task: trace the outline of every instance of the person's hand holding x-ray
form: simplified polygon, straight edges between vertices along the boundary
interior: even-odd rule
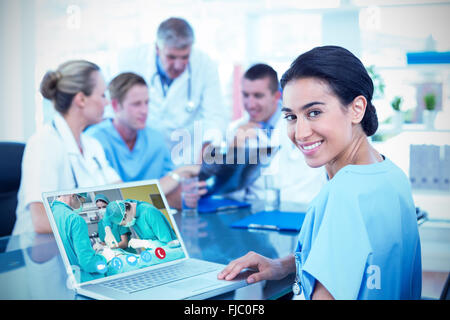
[[[113,234],[112,233],[111,228],[108,226],[106,226],[105,229],[105,242],[109,248],[118,248],[118,243]]]

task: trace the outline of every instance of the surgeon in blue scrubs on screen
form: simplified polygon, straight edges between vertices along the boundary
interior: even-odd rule
[[[81,282],[92,280],[104,276],[104,273],[99,270],[98,266],[107,264],[112,258],[110,254],[110,250],[105,250],[103,254],[97,254],[92,247],[89,236],[87,223],[79,214],[82,209],[82,204],[87,196],[86,192],[78,194],[71,194],[59,196],[52,204],[51,207],[55,222],[70,263],[73,266],[79,266],[81,273]]]
[[[128,199],[114,201],[108,204],[106,208],[105,221],[105,226],[117,225],[132,228],[136,233],[137,237],[130,240],[128,245],[134,248],[150,248],[154,249],[161,246],[166,245],[173,247],[179,246],[179,242],[173,229],[169,222],[162,212],[148,202]]]
[[[104,194],[98,193],[95,197],[95,203],[99,211],[101,217],[98,223],[98,232],[100,241],[105,245],[105,238],[106,236],[105,231],[105,227],[103,218],[106,212],[106,208],[110,201]],[[129,240],[131,233],[130,229],[126,227],[117,225],[111,225],[111,231],[113,236],[117,243],[117,247],[122,249],[129,250],[128,248]],[[132,251],[133,253],[136,251]]]
[[[283,91],[283,112],[287,125],[287,133],[293,144],[302,151],[309,166],[314,167],[325,166],[329,180],[316,197],[311,202],[302,227],[295,252],[283,258],[271,259],[252,252],[232,262],[218,275],[219,279],[232,280],[244,267],[258,270],[246,280],[251,283],[267,279],[280,279],[295,271],[296,278],[292,288],[295,295],[303,292],[306,299],[419,299],[421,295],[421,251],[416,214],[408,178],[387,156],[381,154],[370,144],[368,137],[376,132],[378,125],[376,110],[372,103],[373,83],[361,61],[346,49],[334,45],[315,48],[299,56],[284,74],[281,80]]]

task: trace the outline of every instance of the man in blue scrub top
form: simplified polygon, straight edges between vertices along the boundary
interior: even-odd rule
[[[156,247],[167,244],[177,239],[176,235],[171,225],[162,212],[152,205],[144,201],[140,201],[129,199],[125,200],[119,200],[109,203],[106,208],[105,221],[105,225],[111,226],[114,225],[129,227],[133,227],[140,240],[148,240],[144,246],[145,247]],[[133,239],[130,241],[130,245]]]
[[[137,181],[151,179],[159,179],[163,190],[166,195],[171,206],[177,208],[181,207],[178,184],[181,177],[197,175],[199,171],[199,166],[185,166],[174,169],[169,150],[161,133],[147,126],[149,94],[147,84],[141,76],[133,73],[122,73],[115,77],[110,83],[108,88],[111,96],[111,103],[115,113],[114,119],[108,119],[88,129],[87,133],[97,139],[103,146],[106,157],[110,164],[118,173],[123,181]]]
[[[107,159],[120,176],[124,182],[151,179],[158,179],[164,176],[172,170],[174,166],[170,158],[170,153],[160,132],[145,125],[148,114],[148,89],[144,79],[134,73],[122,73],[113,79],[109,85],[109,89],[111,97],[111,103],[115,113],[114,119],[108,119],[89,129],[88,133],[100,141],[105,151]]]

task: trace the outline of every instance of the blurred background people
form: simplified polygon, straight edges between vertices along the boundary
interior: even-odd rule
[[[51,233],[52,231],[43,205],[41,196],[42,192],[102,185],[119,182],[120,178],[114,169],[107,163],[103,149],[97,140],[84,134],[83,130],[88,126],[100,122],[102,118],[104,107],[109,103],[105,95],[106,85],[99,68],[96,64],[82,60],[67,61],[59,66],[57,70],[47,72],[42,80],[40,90],[43,97],[52,101],[57,112],[52,121],[39,130],[28,140],[23,157],[21,182],[18,197],[17,218],[13,234],[25,232]]]
[[[262,169],[262,174],[253,184],[242,191],[238,191],[230,195],[234,198],[259,199],[264,199],[264,192],[267,187],[280,189],[280,201],[289,201],[305,203],[309,203],[320,190],[326,181],[326,174],[324,168],[311,168],[305,162],[304,157],[286,135],[286,122],[282,117],[280,101],[281,95],[277,73],[272,67],[266,64],[254,64],[244,74],[242,80],[242,100],[246,112],[244,116],[230,124],[227,133],[228,141],[237,146],[244,146],[265,147],[270,146],[278,149],[268,166]]]
[[[170,207],[181,208],[179,181],[184,177],[189,177],[198,175],[200,169],[199,165],[189,165],[176,168],[172,162],[170,153],[163,136],[159,131],[146,124],[149,112],[148,106],[149,96],[147,84],[143,78],[135,73],[128,72],[117,75],[110,83],[108,87],[112,106],[115,114],[113,119],[107,119],[100,123],[89,128],[87,133],[97,139],[103,147],[106,157],[110,164],[118,173],[123,181],[135,181],[151,179],[159,179],[162,190],[168,199]],[[205,192],[201,189],[205,183],[199,182],[200,192]]]
[[[136,57],[131,55],[127,58],[133,61],[129,67],[124,61],[121,66],[121,70],[131,70],[143,75],[150,87],[149,112],[147,123],[152,127],[159,130],[164,134],[167,145],[173,154],[172,159],[176,165],[193,163],[197,161],[203,146],[207,143],[221,140],[230,117],[230,112],[224,106],[217,66],[212,61],[206,54],[193,48],[194,40],[194,33],[192,27],[186,20],[179,18],[169,18],[159,25],[154,49],[147,47],[136,51]]]

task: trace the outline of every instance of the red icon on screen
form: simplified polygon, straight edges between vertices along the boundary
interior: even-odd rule
[[[155,249],[155,255],[160,259],[164,259],[166,255],[166,253],[164,249],[160,247],[159,247]]]

